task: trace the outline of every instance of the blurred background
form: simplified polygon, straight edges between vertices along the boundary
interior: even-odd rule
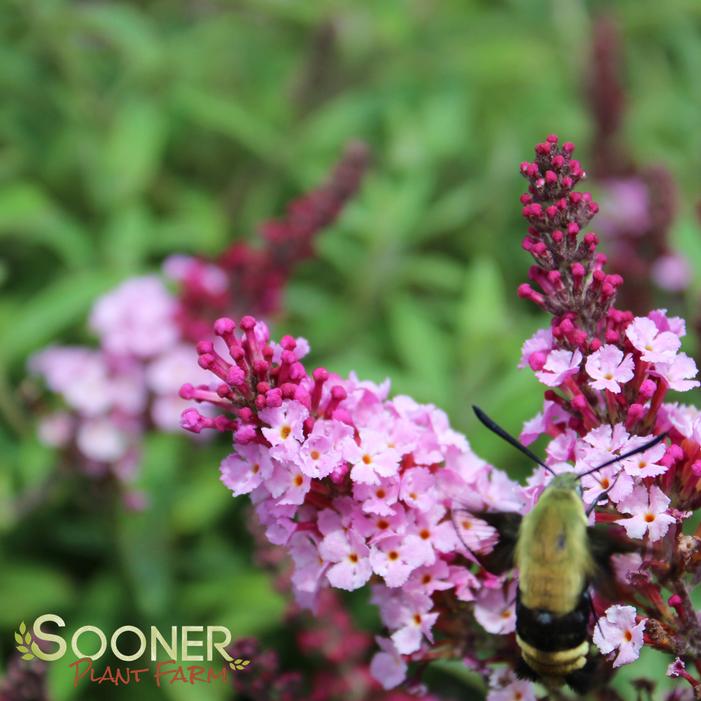
[[[518,197],[525,187],[517,166],[549,132],[573,141],[602,210],[600,234],[613,265],[632,281],[625,305],[641,310],[662,306],[689,319],[688,353],[696,354],[701,295],[701,246],[698,203],[701,198],[701,5],[694,0],[587,2],[580,0],[504,0],[291,2],[285,0],[110,2],[55,0],[5,0],[0,8],[0,515],[0,677],[13,671],[13,630],[47,610],[62,614],[70,631],[87,623],[110,629],[123,625],[228,625],[238,637],[253,637],[279,658],[270,664],[312,685],[325,656],[306,652],[297,635],[310,621],[291,612],[276,558],[260,556],[245,499],[234,500],[218,480],[218,464],[229,448],[226,441],[196,442],[187,435],[147,432],[136,477],[147,507],[133,510],[38,439],[37,420],[44,390],[27,372],[27,358],[50,343],[96,344],[85,320],[96,298],[127,278],[157,270],[172,253],[214,257],[236,241],[255,242],[260,222],[283,213],[287,202],[323,182],[349,140],[363,140],[373,155],[368,174],[339,219],[315,239],[315,255],[295,270],[270,321],[275,335],[305,336],[312,344],[311,364],[377,381],[391,377],[393,390],[442,407],[481,455],[519,477],[527,466],[472,422],[470,404],[478,403],[514,432],[540,408],[543,387],[517,368],[521,343],[547,319],[514,293],[528,273]],[[48,668],[48,698],[59,700],[99,698],[174,699],[284,698],[270,690],[257,697],[223,686],[74,687],[66,663]],[[430,689],[440,699],[482,699],[485,693],[460,665],[430,670]],[[374,634],[380,629],[365,592],[346,599],[357,628]],[[348,693],[333,699],[377,698]]]

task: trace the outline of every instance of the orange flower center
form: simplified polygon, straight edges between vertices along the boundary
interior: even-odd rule
[[[310,457],[314,460],[316,461],[317,460],[320,458],[320,454],[319,451],[316,450],[312,450],[310,453]]]
[[[291,432],[291,427],[288,425],[283,425],[280,430],[280,435],[282,438],[284,440],[288,438]]]
[[[362,456],[362,461],[367,465],[371,464],[372,462],[372,457],[368,454],[367,453]]]

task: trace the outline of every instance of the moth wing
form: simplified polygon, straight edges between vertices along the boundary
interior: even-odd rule
[[[514,568],[514,551],[522,518],[520,514],[509,512],[472,512],[466,509],[452,509],[453,522],[458,535],[463,544],[475,558],[479,564],[493,574],[501,574]],[[488,544],[490,548],[487,552],[482,552],[483,548],[471,546],[470,540],[473,532],[473,527],[465,528],[466,519],[479,528],[480,522],[487,525],[496,536],[492,539],[488,534],[479,541]]]
[[[616,599],[616,580],[611,559],[612,555],[632,553],[640,550],[639,546],[621,536],[622,530],[619,526],[613,526],[609,524],[598,524],[588,528],[588,536],[590,552],[596,568],[591,579],[591,583],[595,590],[612,599]]]

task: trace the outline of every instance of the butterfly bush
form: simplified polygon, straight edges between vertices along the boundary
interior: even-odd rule
[[[379,384],[305,365],[308,343],[288,336],[273,342],[266,325],[251,315],[237,321],[224,317],[215,321],[211,338],[198,342],[199,367],[212,373],[211,382],[184,384],[180,396],[197,404],[183,412],[182,425],[190,431],[216,430],[233,436],[233,451],[221,462],[221,479],[235,496],[249,494],[269,541],[286,548],[295,566],[291,581],[299,604],[315,609],[326,587],[352,591],[368,585],[385,627],[370,669],[386,689],[398,685],[435,658],[460,659],[490,682],[489,700],[535,698],[532,685],[493,665],[518,659],[514,637],[516,582],[513,573],[498,576],[481,564],[500,537],[478,514],[485,511],[527,513],[551,478],[539,467],[523,487],[476,455],[440,409],[405,396],[390,397],[388,382]],[[543,411],[525,424],[521,439],[527,443],[548,435],[547,460],[555,472],[574,469],[582,472],[651,440],[650,435],[668,432],[668,440],[582,480],[587,504],[610,488],[595,515],[641,547],[614,560],[617,578],[615,599],[596,598],[602,617],[595,642],[612,663],[601,670],[603,684],[612,667],[636,660],[643,644],[694,659],[701,636],[684,577],[693,574],[701,556],[698,539],[682,534],[681,524],[699,504],[701,419],[696,409],[667,401],[668,390],[686,391],[698,386],[694,361],[679,350],[685,322],[659,309],[641,318],[613,306],[622,277],[604,272],[605,256],[597,251],[598,237],[585,229],[598,208],[589,194],[574,190],[586,173],[572,155],[575,147],[552,136],[536,147],[536,160],[520,165],[530,189],[521,199],[529,230],[522,245],[536,260],[518,294],[553,315],[553,322],[524,343],[521,362],[546,386]],[[199,410],[205,406],[218,408],[216,416]],[[674,592],[667,603],[662,593]]]
[[[204,370],[198,378],[191,373],[195,357],[191,342],[221,314],[251,310],[270,316],[280,309],[282,291],[296,264],[312,255],[314,238],[325,228],[332,224],[359,186],[369,157],[363,144],[351,144],[325,184],[291,203],[284,217],[263,223],[258,246],[237,242],[214,260],[174,254],[164,262],[162,275],[147,275],[129,279],[94,302],[88,326],[98,340],[98,346],[52,346],[32,356],[28,366],[57,397],[58,411],[46,412],[39,424],[39,437],[45,444],[63,449],[67,464],[77,464],[90,475],[115,477],[126,489],[127,504],[138,508],[144,504],[144,496],[129,486],[136,475],[145,434],[150,430],[179,431],[180,415],[187,404],[179,395],[180,386],[187,380],[208,381]]]

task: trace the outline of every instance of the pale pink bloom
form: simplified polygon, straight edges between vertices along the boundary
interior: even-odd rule
[[[611,558],[611,562],[616,578],[624,584],[630,584],[630,576],[639,571],[643,563],[642,556],[638,553],[634,552],[632,553],[620,553],[614,554]]]
[[[700,385],[699,381],[694,379],[697,375],[697,367],[695,361],[685,353],[679,353],[672,362],[666,363],[659,362],[655,364],[653,374],[660,376],[666,381],[671,389],[677,391],[687,391]]]
[[[634,374],[634,362],[631,354],[624,355],[620,349],[613,345],[608,344],[603,346],[588,357],[585,366],[586,371],[593,381],[589,383],[592,388],[602,390],[607,390],[614,393],[620,393],[622,384],[626,383],[632,379]]]
[[[650,198],[648,185],[639,177],[630,177],[626,178],[610,178],[602,181],[602,195],[600,199],[600,209],[597,219],[597,230],[608,238],[614,239],[620,236],[640,236],[649,229],[651,223],[650,218]]]
[[[38,427],[38,436],[40,441],[46,445],[56,448],[64,447],[70,440],[75,427],[75,418],[69,412],[63,411],[59,411],[45,416],[40,419]]]
[[[407,671],[407,663],[404,661],[391,640],[384,638],[376,637],[376,641],[381,650],[373,656],[370,665],[370,672],[374,679],[380,683],[385,690],[393,689],[405,680]]]
[[[150,412],[153,422],[159,429],[170,432],[178,431],[181,427],[182,415],[185,410],[191,406],[191,402],[180,398],[177,394],[156,396],[152,399]],[[203,415],[207,408],[203,407]]]
[[[632,538],[640,539],[647,534],[651,542],[658,540],[666,534],[671,524],[675,522],[675,518],[666,512],[671,500],[657,487],[653,485],[648,492],[647,488],[643,486],[636,487],[630,495],[618,505],[619,512],[631,514],[630,518],[615,521],[624,527],[628,536]]]
[[[458,599],[462,601],[469,602],[474,601],[476,597],[476,593],[482,588],[482,585],[475,575],[467,568],[463,566],[450,567],[450,580],[455,587],[455,594]]]
[[[381,477],[390,477],[397,474],[401,456],[397,450],[387,445],[387,440],[381,433],[368,429],[359,429],[360,445],[348,441],[344,456],[351,465],[351,479],[356,482],[367,484],[379,484]]]
[[[265,485],[273,497],[277,499],[279,504],[284,505],[301,505],[304,501],[306,494],[310,491],[311,485],[311,478],[303,473],[297,463],[291,461],[284,464],[278,463],[274,465],[272,476],[267,480]]]
[[[90,326],[100,337],[104,348],[117,355],[132,355],[140,357],[151,357],[167,349],[177,342],[180,332],[175,320],[177,302],[157,276],[144,276],[127,280],[112,291],[98,299],[93,308],[90,318]]]
[[[162,268],[166,276],[175,281],[185,283],[189,280],[196,279],[199,286],[211,295],[222,294],[226,293],[229,281],[227,274],[223,269],[216,265],[191,256],[176,254],[165,259]]]
[[[607,497],[597,502],[602,506],[606,504],[608,498],[614,503],[618,503],[630,495],[634,486],[634,481],[632,477],[621,470],[620,464],[614,464],[582,478],[581,482],[583,491],[582,498],[585,503],[589,504],[603,492],[609,490]],[[607,459],[602,455],[602,463]]]
[[[427,511],[434,505],[436,500],[435,479],[428,469],[421,467],[417,467],[405,471],[402,476],[399,496],[402,501],[410,507],[423,511]]]
[[[455,582],[451,580],[451,569],[447,563],[443,560],[437,560],[433,565],[420,567],[412,572],[406,585],[405,590],[411,593],[417,592],[428,596],[432,595],[435,591],[443,591],[455,587]]]
[[[319,547],[320,556],[327,562],[333,563],[326,573],[327,579],[332,586],[346,590],[355,590],[364,585],[372,575],[372,569],[369,558],[369,550],[360,536],[352,531],[346,532],[336,531],[325,536]]]
[[[667,309],[657,309],[649,313],[647,317],[654,321],[659,331],[671,331],[681,338],[686,335],[686,321],[681,317],[667,317]]]
[[[259,413],[260,418],[269,425],[269,428],[262,428],[262,432],[273,448],[280,447],[274,454],[276,456],[295,456],[299,449],[299,443],[304,439],[303,430],[304,422],[310,413],[300,402],[293,400],[285,400],[280,407],[263,409]]]
[[[544,384],[551,387],[555,387],[559,386],[569,377],[577,373],[581,364],[583,357],[579,348],[573,351],[563,350],[554,350],[549,353],[543,368],[535,373],[538,379]]]
[[[626,473],[635,478],[642,478],[653,477],[665,473],[668,467],[660,463],[667,450],[665,443],[662,442],[643,452],[630,457],[621,462],[621,464]],[[623,452],[627,452],[644,443],[650,441],[650,436],[641,436],[631,439]]]
[[[671,253],[660,257],[655,260],[650,272],[651,278],[656,285],[662,289],[672,292],[682,292],[689,286],[692,276],[692,272],[688,262],[684,257],[676,253]]]
[[[574,452],[578,438],[577,433],[571,429],[567,429],[552,439],[546,448],[546,452],[548,457],[547,463],[557,463],[568,462],[574,458]]]
[[[374,572],[383,578],[387,586],[391,588],[404,586],[412,571],[416,569],[421,563],[412,547],[397,536],[391,536],[381,540],[372,547],[370,553],[370,561]]]
[[[491,689],[488,694],[486,701],[536,701],[536,695],[532,683],[526,680],[516,680],[503,687],[498,689]]]
[[[188,383],[195,385],[210,385],[213,378],[211,373],[199,367],[197,363],[197,354],[192,346],[184,344],[178,344],[154,358],[148,365],[146,371],[146,383],[155,394],[162,395],[177,395],[183,384]]]
[[[338,465],[342,458],[341,450],[338,442],[334,440],[333,435],[329,430],[327,422],[318,421],[310,434],[302,445],[297,455],[300,470],[309,477],[319,479],[328,476]],[[350,427],[345,427],[351,432]]]
[[[314,593],[318,591],[321,579],[328,565],[320,555],[317,544],[310,534],[303,532],[296,532],[289,538],[289,553],[295,565],[294,572],[291,579],[294,587],[298,592]]]
[[[224,458],[220,465],[221,481],[233,492],[234,496],[250,493],[272,476],[273,466],[268,450],[257,444],[238,445],[235,452]]]
[[[123,457],[127,452],[129,445],[129,436],[124,430],[120,429],[114,421],[108,417],[86,418],[79,426],[76,437],[76,443],[81,453],[90,459],[100,462],[113,462]]]
[[[405,509],[401,504],[396,504],[390,508],[390,513],[383,515],[369,515],[354,520],[353,526],[367,538],[369,543],[373,543],[390,535],[402,535],[406,532],[408,525],[408,521]]]
[[[453,518],[454,524],[462,545],[470,550],[473,554],[484,554],[490,552],[499,539],[499,535],[497,530],[486,522],[465,511],[455,510],[453,513]]]
[[[29,362],[30,370],[43,376],[49,389],[62,395],[68,406],[87,416],[96,416],[109,410],[113,404],[112,387],[107,366],[101,352],[83,347],[49,347],[32,357]]]
[[[515,610],[516,584],[512,582],[505,592],[503,587],[483,590],[476,599],[474,612],[476,620],[487,632],[495,634],[509,634],[515,630]]]
[[[672,678],[676,678],[681,676],[685,673],[686,669],[684,661],[680,657],[676,657],[674,661],[667,666],[666,675]]]
[[[455,529],[450,519],[443,520],[446,513],[445,508],[437,504],[430,511],[422,512],[415,512],[415,522],[409,530],[406,538],[407,546],[412,548],[419,564],[430,565],[435,562],[437,553],[446,553],[451,552],[456,548],[457,540]]]
[[[665,422],[662,427],[662,430],[668,430],[672,427],[681,433],[684,437],[698,439],[696,442],[701,443],[701,410],[691,405],[682,405],[678,403],[667,403],[662,405],[661,415]]]
[[[646,317],[636,317],[626,329],[626,335],[632,344],[641,354],[641,359],[646,362],[659,363],[672,362],[681,344],[679,337],[671,331],[660,331],[654,321]]]
[[[552,348],[553,342],[552,330],[549,328],[544,329],[539,329],[528,339],[523,344],[521,350],[521,358],[518,367],[523,368],[529,367],[531,357],[535,354],[541,354],[544,360]]]
[[[390,636],[398,652],[402,654],[412,654],[420,649],[422,640],[425,636],[431,643],[433,641],[432,630],[439,614],[431,612],[433,603],[430,597],[421,595],[402,596],[399,618],[399,628]]]
[[[546,432],[548,426],[566,419],[569,415],[556,403],[545,399],[543,406],[543,411],[539,413],[532,419],[525,422],[519,438],[522,443],[529,445]]]
[[[631,606],[614,605],[608,608],[604,617],[600,618],[594,628],[593,642],[603,654],[617,653],[612,664],[614,668],[632,662],[638,658],[642,646],[646,619],[636,623],[636,609]]]
[[[353,483],[353,494],[354,498],[361,502],[363,511],[371,514],[375,514],[383,516],[388,516],[394,513],[393,508],[397,501],[399,494],[399,480],[396,478],[382,478],[379,483],[373,485],[358,483]]]

